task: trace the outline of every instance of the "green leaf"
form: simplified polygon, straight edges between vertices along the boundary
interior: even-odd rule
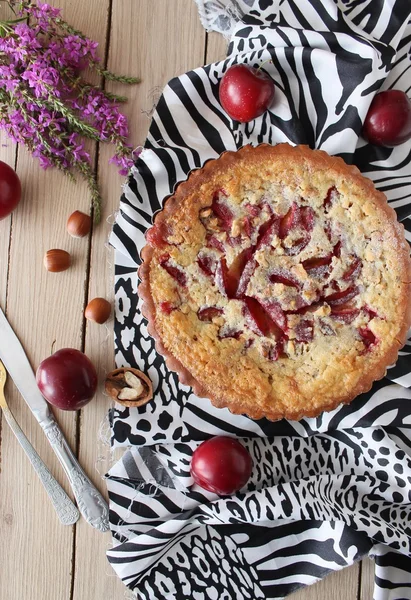
[[[7,25],[12,25],[17,24],[28,20],[27,19],[26,17],[21,17],[16,19],[4,21]]]

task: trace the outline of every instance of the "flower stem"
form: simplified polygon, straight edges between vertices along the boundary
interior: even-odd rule
[[[79,162],[76,166],[86,180],[88,185],[89,190],[91,194],[91,199],[94,212],[94,220],[97,225],[100,221],[101,217],[101,196],[96,179],[91,169],[90,165],[84,162]]]
[[[101,141],[100,135],[97,129],[78,118],[74,111],[73,111],[62,102],[54,95],[54,97],[52,88],[49,89],[49,96],[47,100],[37,98],[24,89],[19,88],[19,90],[26,99],[40,107],[50,108],[62,114],[75,132],[79,133],[95,141]]]
[[[106,80],[113,81],[130,85],[141,83],[141,79],[135,77],[131,77],[127,76],[117,75],[109,70],[101,68],[97,63],[94,62],[90,65],[94,67],[98,74],[105,78]]]
[[[84,38],[84,34],[79,30],[76,29],[70,25],[63,19],[61,17],[57,17],[55,20],[56,25],[57,25],[63,30],[71,35],[75,35]]]
[[[0,55],[1,78],[0,85],[0,127],[18,143],[24,144],[40,161],[43,168],[55,166],[73,180],[76,171],[85,179],[90,191],[95,221],[101,218],[101,197],[89,155],[84,147],[84,137],[97,142],[107,142],[115,146],[116,154],[111,160],[119,167],[122,174],[132,165],[131,146],[127,145],[128,126],[126,117],[119,111],[118,104],[126,102],[126,97],[101,89],[101,85],[90,84],[82,77],[86,66],[107,80],[130,85],[140,83],[140,78],[118,75],[100,65],[96,50],[98,44],[73,27],[62,18],[60,10],[38,0],[0,0],[9,5],[14,14],[12,19],[0,21],[0,37],[4,38]]]
[[[88,83],[80,77],[73,77],[66,69],[64,73],[68,80],[72,85],[74,89],[79,90],[79,96],[82,97],[88,92],[95,91],[96,87]],[[100,92],[104,95],[107,100],[112,101],[118,103],[125,103],[128,101],[128,97],[115,94],[102,89]]]
[[[99,224],[101,217],[101,206],[102,200],[96,179],[89,164],[83,160],[78,160],[71,155],[72,157],[72,167],[78,170],[86,181],[91,194],[91,200],[94,212],[94,221]],[[52,148],[49,142],[37,129],[35,135],[36,139],[24,139],[25,143],[31,152],[36,151],[36,142],[41,144],[44,148],[43,153],[50,159],[51,163],[72,180],[75,180],[74,176],[65,166]],[[27,112],[23,106],[19,105],[11,97],[7,98],[7,105],[18,108],[26,123],[32,125],[37,125],[37,121],[30,115]],[[60,138],[61,144],[66,151],[70,153],[70,147],[65,144],[62,138]],[[5,91],[0,89],[0,99],[4,99],[7,94]]]

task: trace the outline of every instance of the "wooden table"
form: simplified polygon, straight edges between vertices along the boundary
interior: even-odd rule
[[[84,322],[83,311],[88,300],[98,295],[113,300],[113,254],[106,246],[113,214],[118,208],[122,179],[108,162],[113,150],[102,145],[91,147],[93,160],[104,199],[102,223],[92,231],[91,239],[73,240],[65,231],[66,218],[76,209],[89,212],[89,196],[84,182],[72,183],[61,173],[51,170],[44,172],[23,147],[17,147],[2,135],[0,142],[0,158],[16,168],[24,189],[23,199],[12,217],[0,222],[0,305],[6,309],[8,318],[23,342],[34,369],[54,349],[73,347],[85,351],[98,368],[100,386],[96,399],[78,414],[58,412],[57,418],[86,472],[101,491],[106,493],[102,476],[110,465],[109,448],[99,440],[99,431],[110,404],[101,387],[105,373],[114,367],[112,321],[106,327]],[[105,552],[110,544],[110,534],[100,534],[81,519],[74,527],[65,527],[60,524],[43,489],[24,454],[3,420],[1,424],[0,519],[0,600],[120,600],[130,596],[105,559]],[[226,43],[220,35],[206,33],[200,23],[194,1],[188,0],[54,0],[53,4],[63,9],[65,19],[100,43],[100,55],[111,70],[142,77],[142,84],[131,88],[119,85],[108,87],[131,98],[124,109],[130,120],[131,140],[135,146],[143,143],[149,124],[149,116],[164,84],[172,77],[192,68],[224,58]],[[373,584],[373,564],[368,560],[331,576],[314,586],[296,593],[292,598],[304,600],[371,600]],[[56,477],[71,494],[65,477],[41,430],[10,381],[6,390],[11,408],[26,434]],[[68,271],[58,274],[47,273],[43,266],[43,255],[49,248],[64,248],[74,256],[74,264]]]

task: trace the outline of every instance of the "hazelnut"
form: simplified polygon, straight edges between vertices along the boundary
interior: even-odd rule
[[[88,215],[80,211],[75,211],[69,216],[67,223],[67,230],[69,234],[73,237],[77,238],[81,238],[87,236],[91,229],[91,217]]]
[[[111,304],[107,300],[103,298],[97,297],[90,301],[87,306],[85,310],[85,318],[89,320],[93,321],[99,324],[102,324],[106,322],[110,316],[111,312]]]
[[[71,263],[71,257],[69,253],[63,250],[59,249],[51,249],[46,252],[44,259],[44,265],[48,272],[61,272],[66,270],[70,267]]]
[[[111,372],[106,376],[105,385],[106,392],[117,402],[128,407],[138,407],[143,405],[152,399],[153,395],[152,382],[146,374],[136,369],[129,367],[122,367]]]

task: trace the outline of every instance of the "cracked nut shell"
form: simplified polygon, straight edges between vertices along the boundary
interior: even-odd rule
[[[148,402],[153,398],[153,394],[152,383],[149,377],[144,373],[137,369],[129,367],[122,367],[107,374],[105,381],[105,390],[115,401],[124,406],[131,407],[137,407],[142,406]]]

